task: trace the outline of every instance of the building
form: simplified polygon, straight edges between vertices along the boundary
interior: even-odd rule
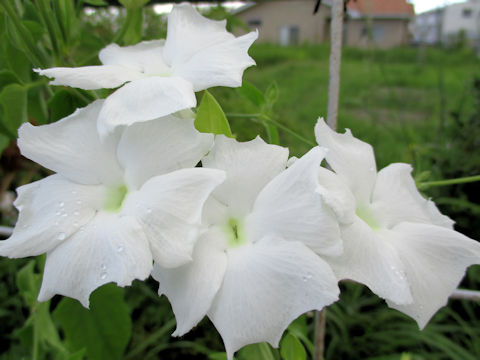
[[[453,4],[416,15],[413,28],[414,40],[417,43],[436,44],[442,43],[448,45],[460,41],[465,41],[473,45],[478,47],[480,43],[480,0],[471,0],[460,3]]]
[[[314,10],[317,0],[272,0],[248,4],[236,11],[237,15],[251,28],[259,30],[259,42],[268,42],[286,45],[302,43],[306,42],[311,43],[328,42],[330,38],[330,27],[331,1],[324,0],[315,14]],[[344,26],[344,45],[366,47],[371,45],[382,48],[388,48],[408,44],[410,37],[408,25],[414,14],[413,6],[405,0],[349,0],[347,7],[347,14]]]

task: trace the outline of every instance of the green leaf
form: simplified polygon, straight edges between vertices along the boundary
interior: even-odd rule
[[[259,107],[263,106],[265,102],[265,98],[263,94],[256,86],[251,83],[247,81],[243,81],[243,83],[241,87],[236,90],[243,96],[249,100],[254,104]]]
[[[0,159],[4,150],[8,147],[10,142],[10,138],[0,133]]]
[[[63,89],[58,91],[48,100],[47,105],[50,110],[50,122],[54,122],[67,116],[74,112],[78,108],[84,105],[82,101],[73,95],[68,91]]]
[[[119,0],[119,1],[125,8],[130,9],[135,9],[143,7],[149,0]]]
[[[91,302],[90,306],[90,310],[84,308],[78,301],[67,298],[63,298],[57,307],[54,312],[54,317],[59,323],[65,334],[67,347],[72,351],[78,351],[85,347],[86,351],[86,357],[90,360],[114,360],[122,358],[124,352],[130,339],[132,326],[128,308],[123,298],[124,290],[112,284],[108,284],[94,291],[90,298]]]
[[[16,75],[11,71],[6,69],[2,69],[1,71],[0,69],[0,90],[5,86],[10,84],[13,83],[19,83],[20,81]]]
[[[0,105],[2,109],[2,124],[15,138],[17,135],[17,130],[20,125],[28,120],[27,115],[27,90],[22,86],[18,84],[10,84],[5,86],[0,93]]]
[[[83,0],[84,3],[91,5],[97,6],[101,6],[108,5],[108,3],[106,1],[102,0]]]
[[[231,138],[232,136],[231,130],[227,119],[221,107],[214,97],[205,89],[194,123],[197,130],[204,133],[223,134]]]
[[[266,343],[259,343],[255,344],[249,345],[241,349],[238,354],[239,359],[244,360],[277,360],[274,354],[274,350]]]
[[[306,360],[307,356],[306,357],[306,352],[301,342],[295,336],[289,333],[282,339],[280,346],[280,353],[283,360]]]

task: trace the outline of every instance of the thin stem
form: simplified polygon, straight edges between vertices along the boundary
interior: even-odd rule
[[[284,125],[262,114],[257,113],[251,114],[228,113],[225,116],[230,117],[245,118],[256,119],[260,118],[266,122],[270,123],[281,129],[286,132],[295,137],[304,143],[313,147],[318,145],[312,141],[311,141]],[[259,121],[260,123],[263,121]]]
[[[480,181],[480,175],[476,175],[474,176],[465,177],[459,178],[442,180],[425,182],[420,183],[419,186],[420,189],[425,189],[429,187],[440,186],[444,186],[456,184],[468,183],[473,182]]]
[[[137,359],[139,354],[151,345],[155,343],[174,328],[176,324],[176,319],[172,319],[169,321],[158,330],[154,332],[145,340],[139,346],[134,349],[124,357],[125,360],[132,359]]]
[[[324,344],[326,325],[326,308],[324,308],[320,311],[315,311],[315,322],[314,345],[315,349],[314,358],[316,360],[320,360],[324,359],[324,350],[325,344]]]

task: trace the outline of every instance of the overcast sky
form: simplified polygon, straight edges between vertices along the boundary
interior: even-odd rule
[[[463,2],[466,0],[409,0],[409,2],[413,3],[415,6],[415,11],[416,13],[420,13],[429,10],[442,6],[447,5],[453,3]]]

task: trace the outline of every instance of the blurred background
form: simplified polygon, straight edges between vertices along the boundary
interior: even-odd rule
[[[432,0],[347,0],[345,4],[339,113],[338,120],[339,132],[349,127],[355,136],[374,145],[378,169],[394,162],[407,162],[413,165],[415,178],[425,196],[433,199],[443,212],[455,220],[457,230],[474,239],[480,239],[480,194],[477,182],[440,187],[422,186],[423,182],[480,175],[480,0],[456,1]],[[47,79],[39,77],[31,70],[36,67],[99,65],[98,51],[112,42],[124,45],[166,37],[166,16],[174,4],[162,1],[134,0],[109,1],[103,0],[0,0],[0,226],[14,226],[18,214],[13,205],[16,187],[49,175],[49,171],[22,157],[16,145],[17,128],[24,122],[40,125],[56,121],[97,98],[108,96],[109,90],[86,91],[64,87],[49,87]],[[43,257],[35,259],[0,259],[0,359],[224,359],[222,341],[207,319],[183,338],[170,338],[175,322],[168,301],[156,295],[157,285],[154,281],[138,282],[124,290],[108,285],[93,293],[91,311],[86,311],[75,301],[57,296],[47,303],[38,304],[35,300],[41,280]],[[225,112],[235,135],[240,140],[249,140],[260,134],[267,141],[266,129],[256,115],[263,112],[287,129],[279,128],[279,142],[297,156],[304,154],[314,141],[313,127],[318,117],[327,115],[330,40],[331,0],[266,0],[254,2],[195,2],[204,15],[214,19],[227,19],[227,28],[237,36],[258,28],[259,38],[249,52],[258,64],[245,72],[246,85],[239,89],[215,88],[211,90]],[[413,320],[387,307],[385,303],[360,285],[342,284],[341,300],[327,309],[325,359],[480,359],[480,307],[478,303],[452,299],[420,333]],[[290,358],[286,351],[277,351],[264,344],[247,347],[238,353],[237,359],[310,359],[313,351],[313,314],[305,314],[293,323],[281,344],[297,347],[296,357]],[[480,266],[471,266],[461,287],[480,290]],[[267,101],[267,107],[250,96],[255,86]]]

